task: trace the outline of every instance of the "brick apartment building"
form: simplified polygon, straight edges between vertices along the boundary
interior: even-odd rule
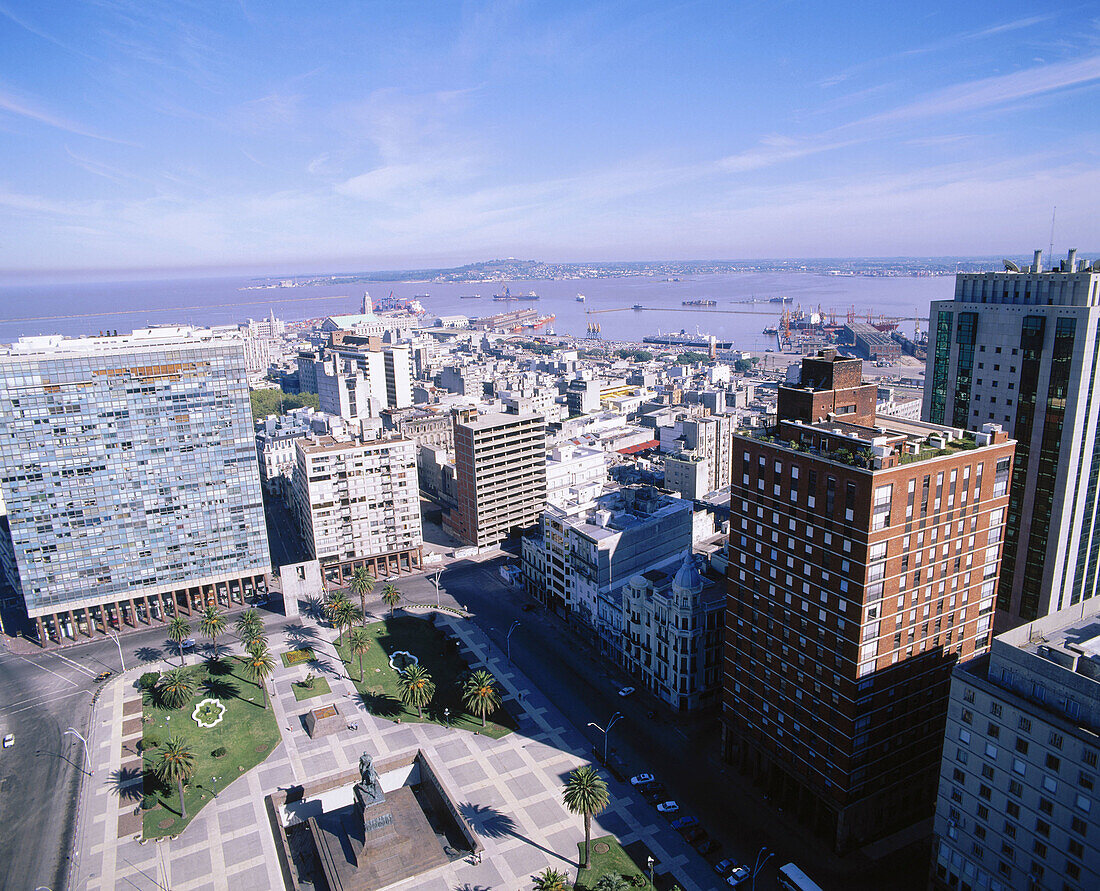
[[[951,671],[957,661],[988,650],[1014,445],[996,424],[976,434],[907,419],[875,417],[876,386],[862,383],[862,360],[838,358],[831,350],[803,360],[800,383],[780,387],[777,426],[734,437],[723,703],[723,756],[763,783],[780,805],[792,809],[842,851],[929,816],[933,811]]]

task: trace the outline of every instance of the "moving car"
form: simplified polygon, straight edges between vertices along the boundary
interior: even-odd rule
[[[679,812],[679,806],[677,802],[673,800],[670,800],[659,803],[656,807],[658,812],[670,817]]]
[[[9,733],[3,737],[3,741],[2,744],[3,748],[9,748],[13,746],[15,739],[14,734]]]
[[[635,786],[642,786],[653,783],[655,779],[653,775],[648,773],[643,773],[630,778],[630,783]]]
[[[110,678],[113,673],[109,669],[98,674],[95,679],[98,683],[106,680]]]
[[[631,695],[635,692],[635,688],[631,686],[627,686],[618,690],[618,695],[622,697],[627,697]]]
[[[179,644],[182,649],[191,649],[195,647],[196,643],[195,639],[190,637],[185,639]]]

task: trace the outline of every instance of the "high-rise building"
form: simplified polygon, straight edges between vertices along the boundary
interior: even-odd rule
[[[10,534],[4,541],[18,576],[13,578],[41,640],[71,638],[101,629],[162,619],[179,609],[188,613],[208,602],[238,600],[270,567],[242,340],[184,326],[137,330],[129,335],[68,339],[60,337],[27,337],[0,352],[0,490],[8,511]]]
[[[733,428],[731,416],[724,415],[684,419],[682,429],[685,451],[706,458],[709,472],[708,491],[715,491],[730,486],[732,461],[731,456],[732,432]]]
[[[934,828],[932,888],[1007,891],[1023,888],[1078,891],[1100,887],[1100,798],[1096,793],[1100,752],[1100,600],[1095,599],[1051,614],[995,638],[988,655],[958,665],[952,679]]]
[[[998,598],[997,626],[1007,628],[1093,597],[1100,577],[1100,437],[1096,436],[1100,420],[1100,264],[1077,263],[1074,250],[1055,268],[1044,271],[1039,250],[1032,265],[1021,271],[1008,261],[1004,272],[958,274],[953,299],[932,302],[923,419],[964,429],[976,429],[985,422],[1001,423],[1018,441]]]
[[[734,435],[734,480],[731,492],[723,722],[724,756],[766,784],[773,798],[814,825],[841,851],[932,814],[950,675],[954,663],[988,649],[1014,443],[994,424],[974,434],[901,418],[874,418],[875,386],[861,384],[861,361],[840,359],[831,351],[802,362],[801,380],[780,386],[777,425]]]
[[[358,567],[366,566],[375,577],[421,567],[423,538],[418,489],[415,443],[407,439],[363,441],[347,437],[320,436],[296,440],[297,466],[293,477],[294,511],[312,556],[319,561],[326,577],[342,585]]]
[[[458,507],[446,516],[445,525],[463,540],[478,547],[495,545],[512,534],[513,530],[537,523],[546,500],[546,466],[545,423],[542,415],[532,414],[486,414],[461,421],[456,417],[454,436]]]

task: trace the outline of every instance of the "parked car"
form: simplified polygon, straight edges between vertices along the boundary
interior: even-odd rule
[[[679,812],[679,806],[677,802],[673,800],[668,800],[657,804],[657,811],[667,817],[671,818],[671,816]]]
[[[194,638],[188,638],[184,639],[180,644],[180,647],[185,650],[194,648],[196,646],[196,642]]]
[[[697,817],[690,815],[686,815],[675,820],[670,824],[672,828],[681,831],[689,829],[698,826],[699,822]]]
[[[713,867],[716,873],[723,876],[732,871],[732,870],[737,864],[732,858],[726,858],[715,863]]]
[[[653,804],[657,804],[665,800],[667,795],[667,791],[663,784],[657,783],[643,791],[643,796],[648,803]]]
[[[712,838],[704,837],[693,842],[693,846],[700,855],[705,856],[712,853],[717,850],[718,844]]]
[[[631,686],[627,686],[618,690],[618,695],[622,697],[627,697],[631,695],[635,692],[635,688]]]
[[[688,828],[683,834],[686,841],[693,845],[698,841],[707,837],[706,831],[700,826],[696,825]]]
[[[728,886],[735,887],[739,886],[749,879],[751,875],[751,869],[746,865],[736,866],[726,880]]]
[[[642,786],[653,783],[655,781],[655,777],[651,774],[647,773],[643,773],[630,778],[630,783],[635,786]]]

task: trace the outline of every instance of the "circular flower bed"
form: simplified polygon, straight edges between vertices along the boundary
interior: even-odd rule
[[[208,729],[213,727],[222,721],[227,707],[219,699],[207,698],[197,704],[191,716],[200,727]]]
[[[406,651],[395,651],[389,658],[390,667],[399,672],[402,672],[411,665],[415,665],[419,663],[418,657]]]

